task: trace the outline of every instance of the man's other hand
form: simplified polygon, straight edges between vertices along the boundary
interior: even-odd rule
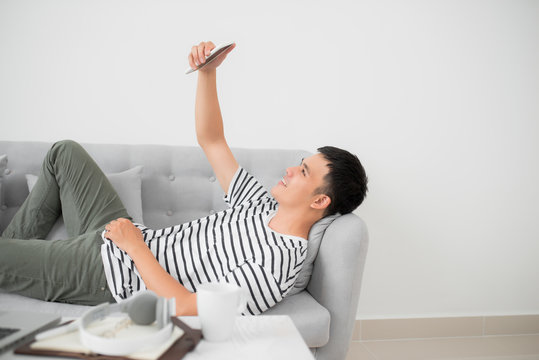
[[[118,218],[117,220],[113,220],[108,224],[105,227],[106,232],[105,237],[111,240],[121,249],[129,254],[134,249],[138,246],[145,245],[144,243],[143,236],[141,230],[136,227],[130,220],[123,218]]]

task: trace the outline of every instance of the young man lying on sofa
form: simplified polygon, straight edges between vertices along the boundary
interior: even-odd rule
[[[248,297],[246,313],[259,314],[281,301],[293,286],[307,253],[307,239],[311,226],[326,215],[351,213],[363,200],[367,190],[367,177],[359,159],[346,151],[331,146],[318,149],[319,153],[301,160],[299,165],[287,168],[281,180],[268,192],[237,163],[225,139],[216,88],[216,69],[235,45],[199,70],[195,112],[197,140],[205,153],[225,194],[224,199],[230,208],[201,219],[155,231],[140,224],[133,224],[121,201],[104,174],[81,146],[71,140],[55,143],[46,155],[38,182],[0,238],[0,288],[15,293],[44,300],[93,305],[107,301],[121,301],[146,288],[165,298],[176,297],[177,315],[193,315],[197,313],[196,294],[198,286],[204,283],[224,281],[235,283],[244,288]],[[79,234],[68,241],[42,241],[62,212],[69,234]],[[209,41],[192,47],[188,63],[194,69],[205,62],[206,57],[215,46]]]

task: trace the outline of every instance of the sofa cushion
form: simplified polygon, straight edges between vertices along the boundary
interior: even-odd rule
[[[87,310],[91,308],[90,306],[69,304],[68,303],[52,302],[35,299],[16,294],[11,294],[0,288],[0,310],[8,309],[12,311],[19,311],[23,312],[28,311],[43,313],[49,313],[68,318],[82,316]]]
[[[118,194],[128,213],[133,218],[133,222],[139,223],[143,224],[141,193],[141,186],[142,182],[141,177],[143,169],[143,166],[137,166],[119,173],[105,174]],[[49,233],[46,239],[65,239],[68,237],[63,220],[64,219],[60,217]],[[29,191],[31,191],[37,181],[38,176],[31,174],[26,174],[26,178]]]

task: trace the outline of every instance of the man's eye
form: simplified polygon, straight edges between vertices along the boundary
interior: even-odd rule
[[[302,174],[305,175],[305,169],[302,169]]]

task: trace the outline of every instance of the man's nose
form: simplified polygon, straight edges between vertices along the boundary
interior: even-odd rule
[[[292,176],[297,173],[299,167],[297,166],[295,167],[290,167],[286,169],[286,174],[288,177]]]

